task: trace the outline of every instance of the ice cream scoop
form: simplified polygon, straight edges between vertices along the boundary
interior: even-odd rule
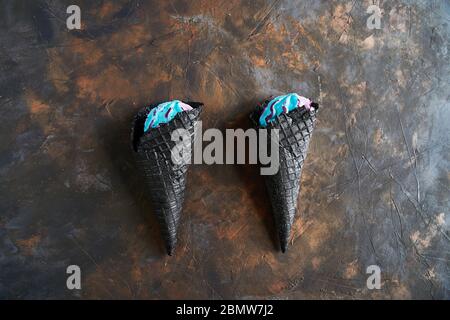
[[[170,122],[177,114],[181,112],[186,111],[192,110],[191,106],[178,100],[172,100],[174,101],[165,102],[160,104],[156,107],[151,110],[146,119],[144,126],[144,132],[146,132],[151,128],[158,128],[161,124]]]
[[[286,114],[297,108],[304,106],[308,110],[312,109],[311,108],[312,101],[309,99],[299,95],[296,93],[289,93],[289,94],[278,96],[272,99],[264,108],[259,119],[259,122],[262,127],[266,127],[269,123],[274,121],[280,114]]]

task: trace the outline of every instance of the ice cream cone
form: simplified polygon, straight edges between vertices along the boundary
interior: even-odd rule
[[[284,253],[287,249],[290,237],[292,227],[297,210],[297,204],[300,187],[301,174],[303,166],[307,153],[310,140],[315,124],[318,107],[318,104],[312,103],[310,109],[302,106],[287,113],[283,113],[278,116],[264,128],[268,130],[268,136],[271,137],[271,129],[279,129],[279,171],[274,175],[270,175],[264,176],[272,206],[274,218],[282,252]],[[257,129],[262,128],[258,120],[263,108],[270,102],[267,99],[251,116],[252,122]],[[270,138],[267,143],[270,144]]]
[[[186,179],[189,165],[186,161],[174,162],[172,158],[172,152],[177,142],[172,141],[172,133],[178,129],[184,129],[188,131],[189,136],[186,147],[192,149],[194,144],[195,122],[199,120],[203,105],[202,103],[190,102],[185,102],[193,108],[192,110],[179,113],[169,122],[144,132],[144,125],[147,115],[157,104],[141,109],[133,120],[132,129],[132,146],[140,169],[148,189],[148,195],[161,228],[168,254],[172,256],[177,240],[177,232],[184,200],[186,185]]]

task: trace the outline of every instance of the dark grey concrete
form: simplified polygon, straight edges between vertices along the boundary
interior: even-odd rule
[[[450,169],[449,36],[449,1],[380,1],[383,12],[381,30],[367,29],[369,1],[228,0],[224,1],[77,1],[82,10],[82,31],[68,31],[65,25],[67,1],[0,1],[0,298],[302,298],[449,299],[449,261],[450,257],[449,214]],[[192,166],[178,247],[174,257],[167,257],[128,144],[131,116],[147,103],[173,98],[190,99],[205,102],[204,127],[232,128],[249,127],[247,116],[259,100],[271,94],[294,91],[319,100],[322,107],[303,175],[298,217],[288,253],[278,253],[267,194],[254,166]],[[82,268],[82,291],[69,291],[66,287],[66,267],[74,263]],[[382,289],[368,290],[366,269],[370,264],[381,267]]]

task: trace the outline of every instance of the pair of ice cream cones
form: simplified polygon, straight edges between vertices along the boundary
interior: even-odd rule
[[[146,183],[154,211],[159,221],[167,252],[170,256],[174,251],[177,240],[177,232],[185,196],[187,174],[189,166],[187,162],[173,163],[171,156],[171,151],[176,144],[171,138],[173,132],[178,129],[186,129],[190,136],[187,147],[193,148],[195,135],[195,122],[200,120],[203,104],[196,102],[185,102],[193,109],[178,114],[169,122],[144,132],[144,124],[149,112],[158,105],[151,105],[138,112],[133,121],[132,128],[132,145],[137,161]],[[271,129],[279,129],[279,171],[274,175],[265,176],[266,185],[270,198],[282,252],[286,251],[289,241],[291,230],[297,210],[297,202],[300,189],[300,181],[302,169],[315,123],[318,108],[317,104],[313,103],[313,108],[300,107],[287,113],[278,114],[266,127],[270,136]],[[250,116],[254,128],[258,129],[263,128],[258,120],[270,100],[265,100]]]

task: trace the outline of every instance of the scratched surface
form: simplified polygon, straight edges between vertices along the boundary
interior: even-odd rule
[[[450,299],[450,238],[449,233],[450,177],[449,26],[450,12],[449,1],[380,1],[383,12],[381,30],[368,30],[366,9],[373,1],[260,0],[76,1],[82,11],[82,31],[66,30],[66,9],[73,1],[14,1],[0,0],[0,298],[21,298],[116,299],[239,298],[298,299],[303,298]],[[179,242],[175,256],[166,257],[158,227],[130,153],[129,138],[131,116],[149,102],[178,98],[205,102],[204,127],[228,128],[249,127],[247,116],[257,102],[268,95],[293,91],[321,100],[322,107],[303,174],[298,216],[288,254],[278,252],[269,202],[256,166],[191,166],[185,207],[179,231]],[[66,288],[66,266],[78,264],[82,271],[82,290],[70,291]],[[378,264],[382,273],[382,290],[366,289],[366,267]]]

